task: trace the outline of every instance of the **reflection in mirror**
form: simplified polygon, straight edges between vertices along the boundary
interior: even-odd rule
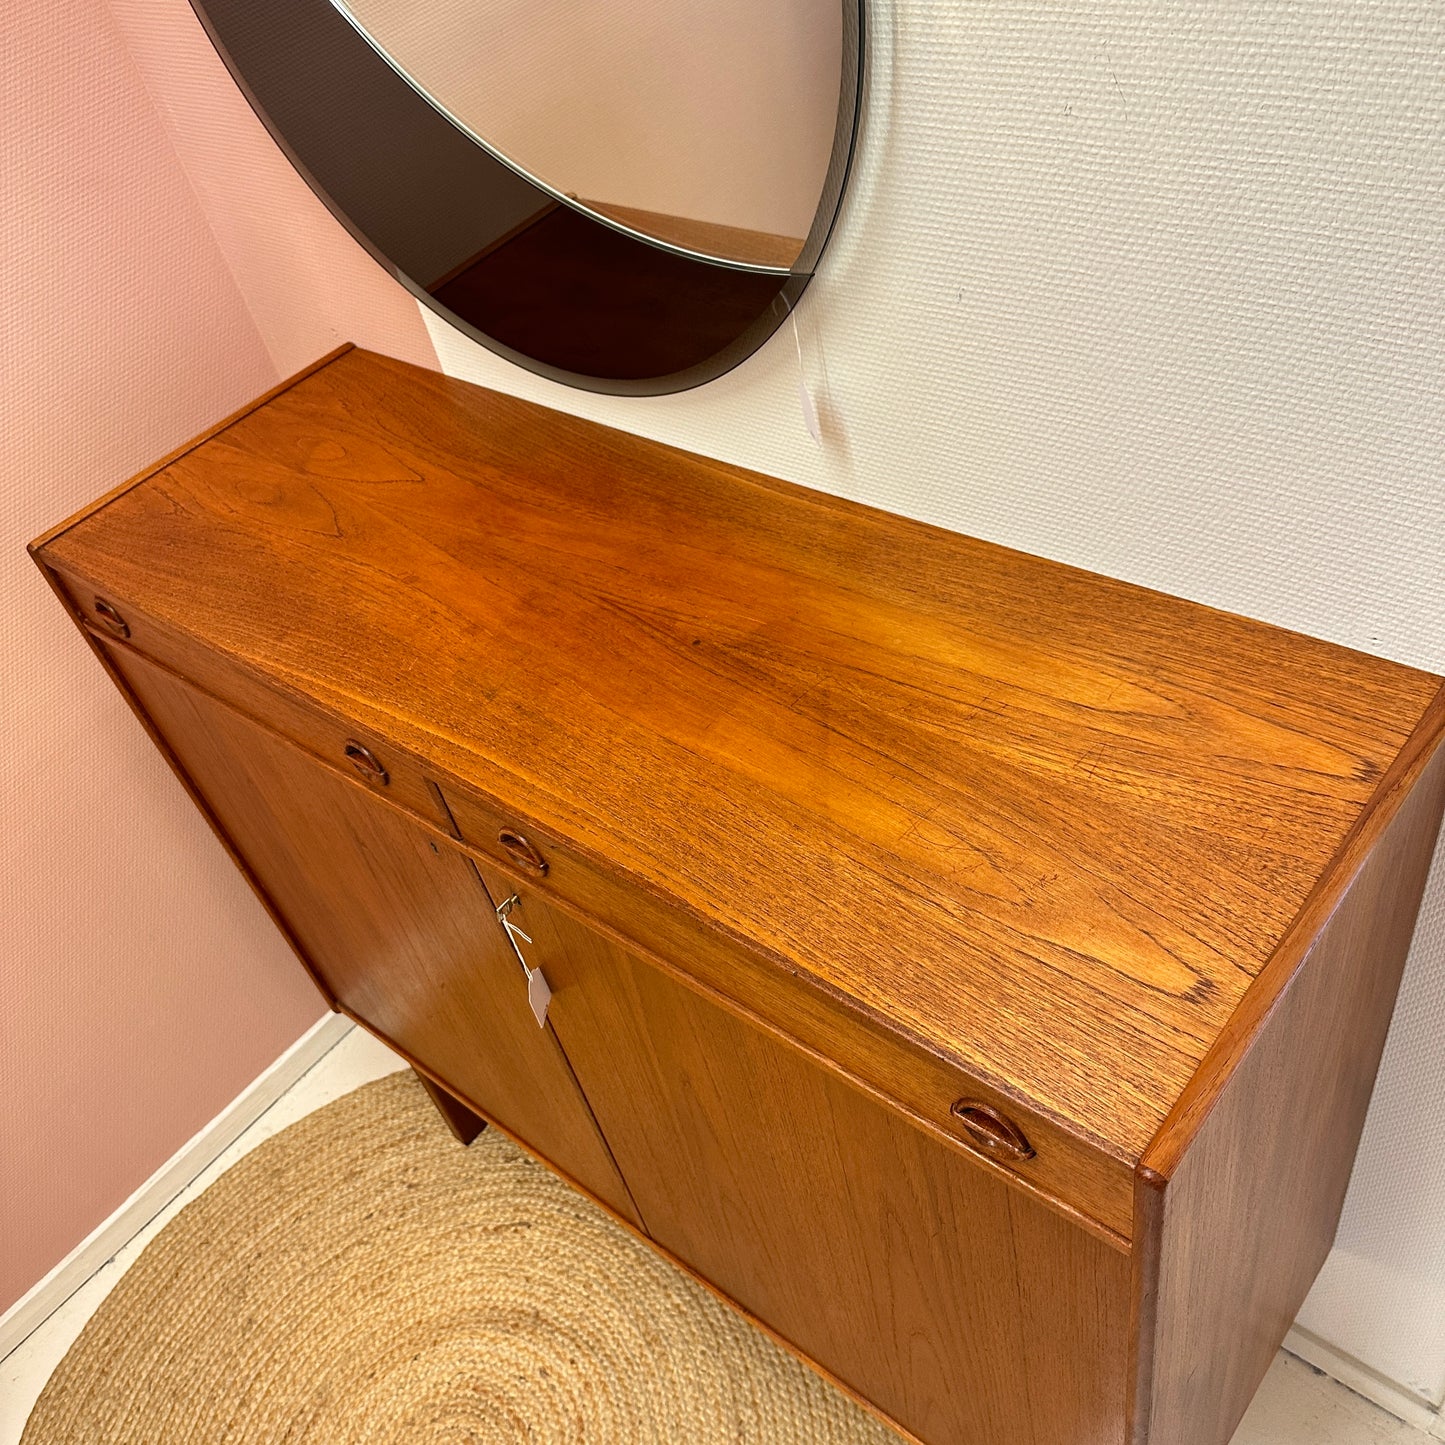
[[[863,0],[631,0],[604,8],[601,0],[344,0],[267,0],[191,0],[233,76],[299,172],[370,254],[433,311],[502,357],[563,383],[626,396],[675,392],[715,379],[759,350],[797,305],[816,270],[838,212],[856,134],[863,56]]]
[[[622,227],[686,251],[738,264],[787,270],[798,260],[824,194],[838,121],[845,26],[839,0],[501,0],[332,0],[391,66],[478,142],[553,194]]]

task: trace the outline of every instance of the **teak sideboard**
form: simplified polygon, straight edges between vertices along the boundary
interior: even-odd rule
[[[1331,1245],[1445,798],[1439,677],[852,504],[349,348],[325,360],[33,544],[39,566],[331,1004],[402,1052],[464,1140],[490,1120],[883,1416],[928,1445],[1225,1445]]]

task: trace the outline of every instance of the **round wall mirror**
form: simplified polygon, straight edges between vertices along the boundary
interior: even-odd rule
[[[757,349],[786,318],[813,274],[842,198],[856,129],[861,81],[862,0],[466,0],[192,0],[207,30],[252,105],[312,188],[384,266],[423,301],[488,348],[553,379],[599,391],[646,395],[681,390],[720,375]]]

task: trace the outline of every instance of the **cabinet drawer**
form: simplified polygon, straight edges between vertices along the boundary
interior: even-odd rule
[[[796,974],[697,923],[681,907],[662,899],[487,799],[444,781],[444,799],[461,839],[528,890],[548,897],[637,953],[647,956],[865,1087],[936,1135],[945,1137],[987,1166],[1126,1242],[1133,1232],[1133,1174],[1128,1162],[1105,1153],[1014,1099],[828,995],[824,986],[802,987]]]
[[[87,585],[82,579],[57,572],[57,578],[77,616],[108,646],[120,642],[195,684],[253,720],[261,722],[327,764],[365,782],[371,789],[435,826],[448,826],[444,808],[415,758],[371,731],[257,679],[245,666],[197,644],[186,636],[156,621],[126,601]]]

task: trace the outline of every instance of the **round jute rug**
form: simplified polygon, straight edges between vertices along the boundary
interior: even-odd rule
[[[491,1129],[468,1150],[454,1142],[409,1072],[376,1081],[308,1116],[245,1156],[161,1232],[107,1297],[47,1384],[23,1433],[22,1445],[202,1445],[219,1441],[327,1445],[462,1445],[694,1445],[898,1445],[896,1437]]]

